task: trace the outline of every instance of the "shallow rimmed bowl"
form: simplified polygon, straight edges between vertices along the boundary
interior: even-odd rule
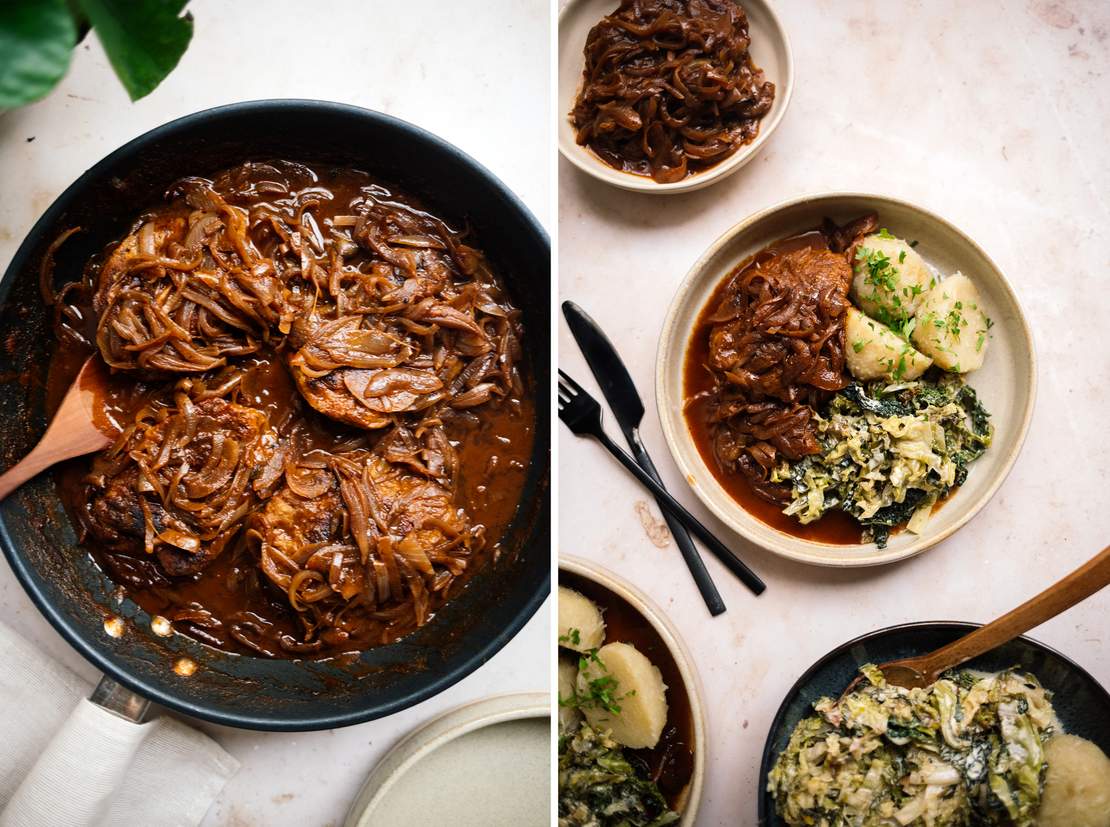
[[[551,760],[550,747],[551,696],[545,692],[506,694],[485,698],[447,712],[415,730],[395,745],[372,771],[346,817],[344,827],[371,827],[378,824],[403,825],[449,823],[460,826],[498,824],[531,825],[546,824],[549,816]]]
[[[931,211],[902,200],[864,193],[836,193],[802,197],[758,212],[725,232],[691,267],[670,306],[661,335],[656,368],[656,398],[664,436],[683,477],[706,506],[729,527],[748,540],[776,554],[802,562],[830,566],[865,566],[889,563],[916,555],[944,540],[972,519],[991,499],[1013,466],[1031,421],[1035,401],[1036,367],[1032,336],[1013,289],[988,255],[962,231]],[[776,240],[819,226],[825,215],[841,223],[871,210],[878,211],[880,225],[898,236],[919,242],[916,250],[945,276],[959,269],[976,283],[987,313],[994,322],[983,368],[966,377],[992,416],[995,432],[992,447],[971,465],[967,481],[937,510],[919,536],[903,531],[892,535],[886,550],[869,545],[834,545],[802,539],[773,528],[748,512],[730,496],[701,457],[682,412],[685,356],[698,316],[720,282],[741,262]]]
[[[785,114],[792,94],[794,82],[793,59],[786,31],[770,3],[765,0],[739,0],[749,19],[750,51],[754,63],[776,87],[772,108],[762,120],[756,138],[719,164],[676,182],[661,184],[648,177],[613,169],[586,147],[578,145],[569,116],[580,88],[584,66],[583,50],[589,31],[605,16],[618,7],[620,0],[568,0],[560,11],[558,29],[558,88],[557,95],[558,147],[563,156],[582,171],[601,181],[626,190],[658,194],[672,194],[697,190],[721,180],[739,169],[752,159],[770,138]]]
[[[779,754],[785,747],[794,728],[802,718],[812,714],[812,705],[823,696],[837,697],[856,675],[861,665],[926,654],[968,633],[979,625],[964,622],[936,621],[905,624],[874,631],[841,645],[820,659],[803,674],[787,694],[772,723],[764,749],[756,794],[760,827],[786,827],[775,814],[773,798],[765,790],[767,776]],[[1035,674],[1045,688],[1054,692],[1053,705],[1064,731],[1091,740],[1105,752],[1110,753],[1110,694],[1092,675],[1066,656],[1030,638],[1020,637],[966,664],[962,667],[991,673],[1012,667]]]
[[[681,827],[692,827],[695,823],[704,781],[707,728],[703,695],[692,657],[681,639],[677,630],[661,609],[642,592],[621,577],[591,561],[561,554],[559,558],[560,572],[566,572],[591,583],[622,599],[637,612],[656,632],[664,644],[680,674],[689,705],[692,724],[694,755],[693,772],[686,789],[680,797],[681,802],[677,810],[681,814]]]

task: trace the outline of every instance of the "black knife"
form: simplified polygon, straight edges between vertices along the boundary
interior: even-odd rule
[[[613,344],[592,318],[573,302],[568,300],[563,302],[562,306],[568,325],[625,437],[636,463],[662,486],[662,481],[639,436],[639,427],[645,412],[642,401],[628,372]],[[685,527],[661,507],[662,513],[711,615],[716,616],[726,611],[726,607],[701,557]]]

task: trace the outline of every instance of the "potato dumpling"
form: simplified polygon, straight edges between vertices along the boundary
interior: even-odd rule
[[[853,265],[852,298],[867,315],[885,324],[892,325],[913,316],[920,303],[921,295],[935,283],[935,277],[922,258],[907,242],[891,235],[884,229],[878,233],[867,236],[857,245]]]
[[[1072,735],[1060,735],[1049,740],[1045,747],[1047,771],[1041,806],[1037,815],[1037,827],[1110,827],[1110,760],[1094,743]]]
[[[981,300],[977,289],[971,280],[959,272],[938,283],[922,295],[911,337],[913,343],[943,369],[956,373],[966,373],[982,367],[988,344],[988,329],[992,324],[981,308]]]
[[[853,307],[849,307],[845,318],[846,350],[846,362],[851,375],[860,380],[887,379],[898,381],[916,379],[932,364],[932,360],[918,351],[886,326],[864,315]]]
[[[574,700],[576,692],[576,683],[578,672],[577,661],[567,656],[559,656],[558,661],[558,692],[559,710],[558,710],[560,730],[565,731],[575,729],[581,717],[579,710],[574,706],[567,706],[563,703]]]
[[[582,711],[590,725],[596,729],[608,729],[616,742],[631,748],[652,748],[658,743],[667,718],[666,688],[659,669],[631,644],[615,642],[603,646],[578,675],[577,684]],[[620,712],[612,712],[600,701],[603,694],[610,705],[620,706]]]
[[[604,639],[604,624],[601,611],[595,603],[577,591],[561,586],[558,589],[558,642],[560,646],[579,652],[584,652],[600,647]]]

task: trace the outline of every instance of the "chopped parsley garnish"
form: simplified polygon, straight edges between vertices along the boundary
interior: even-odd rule
[[[568,642],[576,646],[580,645],[580,631],[576,628],[570,628],[567,635],[560,636],[557,641],[560,643],[566,643]]]
[[[899,356],[897,365],[892,374],[892,378],[896,381],[901,380],[905,374],[906,368],[906,353],[904,349],[903,351]]]
[[[955,308],[948,313],[944,325],[947,329],[949,333],[954,339],[959,340],[961,327],[967,327],[967,322],[960,311],[962,304],[961,302],[956,302]]]
[[[905,320],[900,324],[892,328],[897,335],[907,342],[909,342],[917,324],[917,317],[912,317]]]
[[[619,683],[616,678],[606,674],[586,682],[586,692],[575,691],[570,698],[559,698],[559,705],[563,707],[586,708],[602,708],[613,714],[619,714],[621,710],[620,701],[635,695],[635,690],[618,696]],[[603,661],[597,657],[597,648],[581,653],[578,664],[579,674],[583,674],[591,663],[597,664],[602,671],[608,671]],[[571,633],[578,631],[570,629]]]
[[[897,293],[898,286],[897,279],[898,271],[887,255],[881,251],[860,246],[855,253],[856,262],[855,267],[856,273],[864,273],[864,283],[872,289],[867,299],[876,306],[875,316],[878,321],[892,327],[908,315],[902,308],[902,303]],[[882,291],[889,295],[889,301],[883,297]]]

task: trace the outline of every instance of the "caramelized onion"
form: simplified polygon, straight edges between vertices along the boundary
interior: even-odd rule
[[[331,477],[325,473],[310,469],[306,471],[298,469],[296,465],[285,468],[285,482],[293,492],[306,499],[314,499],[321,496],[329,490],[333,484]]]
[[[757,137],[760,121],[770,110],[776,88],[751,61],[747,16],[735,0],[622,0],[619,7],[592,28],[586,40],[583,82],[570,116],[579,144],[588,146],[606,163],[618,169],[650,176],[659,183],[672,183],[720,161]]]
[[[820,404],[847,383],[845,368],[844,317],[852,271],[844,255],[830,249],[830,235],[814,232],[773,245],[738,267],[730,276],[717,303],[702,318],[708,347],[705,368],[714,379],[706,401],[688,400],[688,404],[702,404],[710,425],[714,453],[721,466],[747,478],[758,495],[777,503],[787,494],[780,486],[770,482],[771,472],[781,459],[797,460],[820,450],[813,413]]]
[[[172,529],[168,529],[157,534],[157,539],[181,549],[190,552],[195,552],[199,550],[200,546],[200,539],[194,535],[188,534]]]
[[[335,194],[307,167],[278,161],[240,166],[213,179],[185,178],[166,193],[170,203],[144,214],[128,235],[58,294],[58,327],[71,324],[76,341],[91,342],[132,395],[122,433],[83,479],[87,527],[109,554],[112,577],[157,590],[149,597],[200,640],[269,657],[311,655],[339,645],[366,646],[392,640],[427,622],[484,543],[484,528],[467,513],[473,488],[460,486],[460,458],[452,440],[473,432],[480,440],[500,439],[501,424],[486,433],[482,412],[507,401],[497,424],[520,417],[521,315],[464,228],[456,228],[373,183]],[[209,587],[222,602],[184,607],[178,601]],[[256,610],[223,614],[229,596]],[[92,300],[91,312],[71,300]]]

